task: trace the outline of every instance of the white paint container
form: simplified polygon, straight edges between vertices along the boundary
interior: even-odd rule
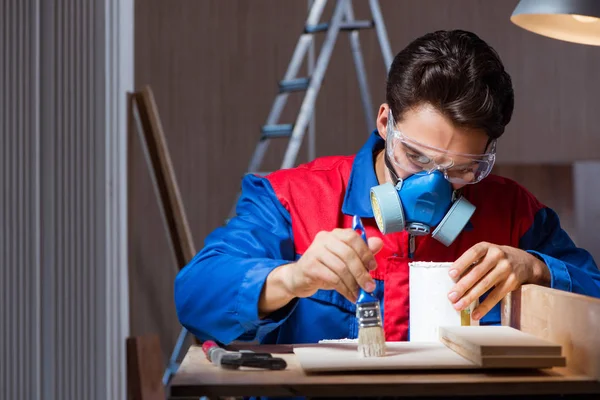
[[[478,325],[478,321],[471,320],[470,313],[477,305],[477,301],[466,310],[462,312],[456,311],[448,298],[449,293],[454,284],[448,273],[452,263],[448,262],[411,262],[409,266],[409,292],[410,310],[409,314],[410,336],[409,341],[414,342],[439,342],[439,335],[438,331],[440,326]]]

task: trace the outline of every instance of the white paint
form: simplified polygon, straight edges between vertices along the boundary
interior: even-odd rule
[[[358,339],[344,338],[342,339],[324,339],[319,341],[318,343],[322,344],[333,343],[358,343]]]
[[[456,311],[449,300],[448,295],[455,282],[447,274],[452,263],[448,262],[443,263],[435,262],[411,262],[409,266],[409,283],[410,313],[409,317],[411,342],[439,342],[439,335],[438,330],[439,326],[461,326],[460,312]]]

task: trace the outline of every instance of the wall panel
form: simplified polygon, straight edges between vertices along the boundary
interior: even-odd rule
[[[0,8],[0,128],[0,294],[0,399],[100,399],[125,397],[125,337],[128,332],[128,290],[125,246],[126,242],[125,91],[132,87],[133,57],[131,50],[132,34],[133,2],[121,0],[5,0]]]
[[[40,242],[38,234],[40,209],[39,164],[39,126],[36,118],[39,114],[38,94],[39,70],[35,23],[39,15],[39,5],[37,1],[13,1],[3,2],[0,19],[0,53],[2,57],[0,64],[0,124],[2,135],[0,147],[0,185],[2,192],[0,199],[0,318],[2,325],[0,348],[0,398],[40,398],[41,369],[28,367],[41,363],[40,331],[42,327],[40,304]]]

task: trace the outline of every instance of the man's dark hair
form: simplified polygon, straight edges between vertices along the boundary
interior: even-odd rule
[[[413,41],[394,58],[387,80],[386,99],[397,122],[407,110],[425,104],[430,104],[458,126],[484,130],[491,139],[500,137],[511,118],[514,106],[514,95],[511,79],[504,67],[496,51],[474,33],[460,30],[439,31],[425,35]]]

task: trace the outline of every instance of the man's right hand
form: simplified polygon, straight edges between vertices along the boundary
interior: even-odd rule
[[[384,246],[381,238],[369,238],[367,245],[358,233],[351,229],[336,229],[330,232],[323,231],[318,233],[310,246],[297,262],[281,266],[272,271],[268,276],[259,301],[259,315],[264,316],[284,306],[295,297],[303,298],[311,296],[320,289],[331,290],[336,290],[351,302],[356,302],[360,287],[371,293],[375,288],[375,283],[368,272],[377,268],[374,256]]]

